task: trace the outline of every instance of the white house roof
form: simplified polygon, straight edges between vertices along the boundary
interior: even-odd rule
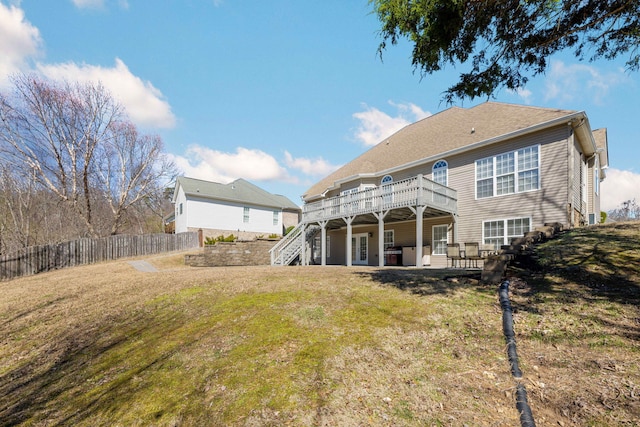
[[[254,205],[278,209],[299,211],[300,207],[283,195],[272,194],[243,179],[238,179],[228,184],[224,184],[208,181],[185,177],[177,177],[173,199],[174,204],[180,186],[187,197],[195,197],[236,203],[241,204]]]
[[[586,114],[578,111],[536,107],[494,102],[486,102],[470,108],[453,107],[409,125],[382,141],[372,148],[315,184],[302,197],[306,201],[321,197],[329,190],[337,187],[341,183],[359,176],[370,176],[432,160],[437,157],[473,149],[518,135],[557,125],[566,121],[575,128],[581,143],[585,145],[585,153],[594,152],[596,148]]]

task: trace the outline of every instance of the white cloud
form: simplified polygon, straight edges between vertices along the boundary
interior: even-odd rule
[[[514,90],[512,89],[507,89],[507,92],[512,94],[521,98],[525,104],[530,104],[533,94],[530,90],[522,88],[518,88]]]
[[[640,174],[627,170],[622,170],[611,168],[606,170],[606,178],[601,185],[601,211],[610,211],[620,206],[622,202],[635,199],[640,204]]]
[[[29,62],[41,55],[42,41],[39,30],[26,20],[24,11],[15,5],[7,6],[0,2],[0,88],[9,88],[9,77],[13,74],[21,72],[38,72],[49,78],[74,82],[100,81],[126,109],[131,119],[137,124],[144,127],[171,128],[175,126],[176,120],[170,105],[159,89],[155,88],[149,81],[145,81],[133,74],[122,60],[115,58],[115,67],[107,67],[85,64],[78,65],[72,62],[60,64],[37,63],[34,71]],[[102,2],[87,0],[77,0],[73,2],[79,7],[102,4]],[[120,4],[123,8],[128,4],[126,0],[120,0]]]
[[[77,7],[80,8],[100,8],[104,6],[104,0],[72,0],[73,4]]]
[[[52,79],[85,82],[92,81],[101,82],[126,109],[131,119],[138,125],[159,128],[172,128],[175,124],[176,120],[169,104],[158,89],[153,86],[149,81],[145,81],[133,74],[122,60],[116,58],[114,67],[110,68],[86,64],[79,65],[72,62],[61,64],[37,64],[38,71],[47,77]]]
[[[104,9],[106,6],[106,0],[71,0],[76,7],[80,9]],[[119,6],[123,9],[129,9],[129,4],[128,0],[118,0],[117,2]]]
[[[290,168],[298,170],[302,172],[306,175],[315,176],[324,176],[329,174],[339,168],[341,166],[336,166],[329,163],[325,160],[321,158],[314,159],[304,158],[295,158],[287,151],[285,151],[285,164]]]
[[[169,155],[179,169],[183,172],[185,176],[222,183],[228,183],[238,178],[242,178],[251,181],[272,181],[295,182],[294,178],[289,175],[285,168],[280,165],[274,157],[260,150],[239,147],[232,153],[214,150],[198,145],[192,145],[187,150],[184,156]]]
[[[397,109],[397,115],[393,117],[377,109],[364,104],[365,111],[354,113],[353,117],[360,121],[354,137],[368,146],[373,146],[380,142],[387,137],[409,124],[429,116],[431,113],[424,111],[418,106],[412,103],[404,104],[399,104],[389,101],[389,104]]]
[[[27,62],[28,58],[39,55],[42,42],[40,35],[39,30],[26,20],[24,14],[23,10],[15,6],[7,6],[0,2],[0,87],[5,87],[8,83],[8,78],[11,74],[16,73],[27,68]]]
[[[562,102],[568,102],[581,99],[585,96],[597,103],[601,103],[613,87],[621,84],[628,80],[623,70],[612,72],[603,73],[595,67],[584,64],[574,64],[566,65],[564,62],[555,60],[551,64],[550,70],[545,81],[546,90],[545,97],[546,102],[552,99]]]

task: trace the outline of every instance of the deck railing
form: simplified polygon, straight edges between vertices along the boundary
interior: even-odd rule
[[[383,211],[400,208],[416,206],[427,206],[448,213],[457,213],[457,191],[419,175],[411,178],[377,187],[362,190],[326,199],[316,202],[308,203],[303,206],[303,222],[307,223],[312,222]]]
[[[272,266],[277,265],[281,266],[288,265],[299,255],[300,255],[303,242],[301,236],[304,230],[304,223],[299,223],[299,224],[270,249],[271,263]]]

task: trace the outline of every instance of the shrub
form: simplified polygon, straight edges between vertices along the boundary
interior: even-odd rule
[[[224,235],[220,235],[214,238],[215,237],[206,237],[204,243],[206,245],[214,245],[218,242],[234,242],[238,239],[232,234],[228,235],[230,236],[225,237]]]

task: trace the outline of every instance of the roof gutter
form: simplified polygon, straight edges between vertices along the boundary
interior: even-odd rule
[[[592,156],[597,153],[597,147],[586,113],[581,112],[582,117],[576,117],[571,119],[569,124],[571,125],[584,151],[584,156]]]
[[[488,139],[432,156],[386,169],[375,173],[357,174],[337,180],[322,193],[317,195],[304,198],[304,201],[324,198],[329,191],[339,188],[341,184],[360,178],[368,178],[382,176],[440,159],[460,154],[510,139],[536,132],[567,123],[571,125],[578,136],[586,155],[590,155],[596,152],[596,146],[586,114],[583,110],[575,113],[515,131]]]

